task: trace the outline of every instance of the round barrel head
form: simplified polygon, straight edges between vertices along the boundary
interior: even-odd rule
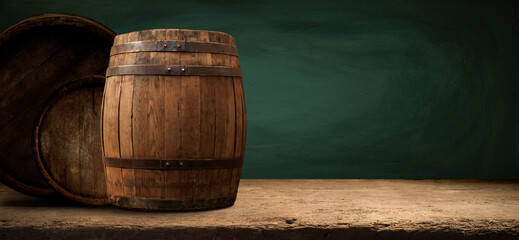
[[[85,204],[100,205],[107,203],[105,178],[102,158],[100,122],[101,108],[105,78],[101,76],[84,77],[68,84],[59,89],[45,104],[34,127],[33,146],[37,164],[43,176],[53,188],[66,197]]]
[[[11,26],[0,33],[0,87],[0,128],[2,132],[0,140],[0,181],[17,191],[34,196],[49,196],[55,194],[54,190],[48,185],[38,170],[34,161],[31,140],[33,125],[43,103],[60,87],[82,76],[97,74],[104,75],[108,64],[110,50],[115,34],[108,28],[88,18],[64,14],[44,14],[23,20]]]

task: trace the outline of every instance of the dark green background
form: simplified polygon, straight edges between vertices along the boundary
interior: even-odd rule
[[[23,18],[47,12],[71,13],[89,17],[106,25],[118,33],[157,28],[180,28],[224,31],[234,36],[239,49],[247,104],[248,132],[243,178],[519,178],[517,110],[519,105],[517,93],[519,69],[519,1],[319,1],[311,0],[277,1],[214,1],[56,0],[0,0],[0,29],[5,28]]]

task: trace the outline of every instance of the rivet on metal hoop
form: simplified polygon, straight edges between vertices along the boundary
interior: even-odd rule
[[[181,48],[181,45],[180,44],[176,44],[176,48],[179,49]]]
[[[167,48],[167,43],[164,43],[163,46],[163,48]]]
[[[166,71],[169,72],[173,71],[172,70],[172,68],[171,67],[167,67]]]
[[[184,166],[184,162],[182,161],[180,161],[179,164],[180,166]]]
[[[181,68],[181,72],[185,72],[186,69],[183,67]]]

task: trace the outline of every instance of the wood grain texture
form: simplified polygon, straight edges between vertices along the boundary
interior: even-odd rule
[[[89,19],[71,15],[61,14],[48,14],[28,18],[13,25],[0,33],[0,97],[0,128],[2,132],[0,139],[0,149],[2,153],[0,160],[0,181],[20,192],[36,196],[49,196],[55,194],[54,190],[45,182],[34,162],[31,144],[31,138],[34,121],[44,102],[61,86],[83,76],[95,74],[104,74],[108,63],[110,46],[115,35],[112,31],[100,24]]]
[[[178,159],[187,161],[195,160],[232,159],[243,162],[245,110],[241,78],[223,76],[130,76],[111,76],[107,78],[107,87],[105,91],[104,110],[103,133],[104,156],[113,158],[142,159]],[[178,210],[213,208],[231,205],[236,194],[239,183],[241,168],[200,169],[139,169],[107,167],[107,191],[111,202],[121,207],[151,210],[155,209]],[[180,52],[138,52],[118,54],[110,58],[110,67],[125,65],[190,65],[240,67],[238,57],[223,54]],[[233,38],[226,34],[217,32],[170,29],[160,29],[128,33],[116,36],[114,45],[136,41],[177,40],[224,43],[236,46]],[[159,207],[152,204],[139,204],[144,199],[164,201],[170,205]],[[116,116],[119,121],[112,121]]]
[[[182,78],[181,87],[181,96],[182,100],[181,105],[182,122],[181,127],[183,133],[181,143],[182,148],[180,159],[196,159],[199,157],[200,141],[200,89],[200,76],[187,76]]]
[[[49,184],[57,191],[68,198],[82,203],[94,205],[102,205],[107,203],[104,175],[100,142],[100,119],[102,94],[105,80],[103,76],[92,76],[69,83],[61,88],[45,103],[42,111],[37,118],[38,120],[34,128],[33,147],[37,165],[42,174]]]
[[[215,143],[216,139],[215,136],[216,108],[215,80],[216,81],[218,80],[214,77],[200,77],[200,112],[201,116],[200,123],[200,146],[199,157],[203,159],[210,159],[214,158]]]

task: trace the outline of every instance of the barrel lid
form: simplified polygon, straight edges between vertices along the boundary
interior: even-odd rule
[[[60,88],[47,100],[38,116],[34,126],[32,144],[37,165],[43,176],[52,187],[64,196],[75,201],[91,205],[102,205],[108,203],[101,147],[100,124],[101,107],[105,80],[104,76],[94,75],[81,78],[65,85]]]
[[[84,17],[66,14],[44,14],[25,19],[9,27],[0,33],[0,90],[0,128],[2,132],[0,136],[0,181],[17,191],[34,196],[50,196],[56,193],[40,174],[34,160],[31,140],[33,125],[43,103],[60,87],[81,77],[94,74],[104,75],[108,65],[110,49],[115,35],[113,31],[99,23]]]

